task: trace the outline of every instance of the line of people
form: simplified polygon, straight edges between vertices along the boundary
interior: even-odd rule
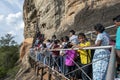
[[[89,41],[84,33],[80,33],[77,35],[75,35],[75,31],[74,30],[70,30],[69,32],[69,36],[64,36],[60,38],[62,39],[57,39],[56,35],[53,35],[51,40],[47,39],[49,40],[42,42],[38,37],[35,43],[34,48],[36,56],[36,61],[41,61],[45,63],[43,64],[48,64],[49,62],[49,58],[51,55],[52,59],[52,68],[62,73],[69,78],[73,78],[75,80],[81,78],[83,79],[81,80],[89,80],[89,77],[93,79],[94,80],[106,80],[106,74],[108,66],[109,61],[110,49],[103,49],[87,50],[83,50],[82,48],[91,46],[106,46],[111,45],[111,40],[109,34],[105,32],[105,29],[103,25],[101,24],[96,24],[94,27],[95,32],[97,35],[94,45],[92,45],[90,41]],[[119,60],[120,50],[120,37],[118,36],[120,33],[120,28],[118,27],[117,33],[116,36],[116,46],[118,58]],[[64,50],[58,51],[49,51],[49,49],[66,49],[68,48],[79,48],[79,50],[68,50],[62,51]],[[114,20],[116,26],[119,26],[120,26],[120,16],[118,16],[113,19],[113,22]],[[77,66],[78,64],[81,68],[82,66],[83,71],[76,71],[72,73],[69,72],[73,71],[79,67]],[[83,67],[84,66],[92,62],[93,62],[95,62],[91,65],[93,66],[89,66]],[[104,59],[100,60],[98,60],[102,58]],[[65,75],[69,73],[71,74],[67,75]],[[113,43],[112,41],[112,45],[114,45]],[[81,77],[78,76],[81,75]],[[86,74],[83,73],[85,72]],[[88,76],[85,75],[87,74]]]

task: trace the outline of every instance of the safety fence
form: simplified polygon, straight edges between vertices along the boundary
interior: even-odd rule
[[[87,35],[90,40],[95,40],[96,37],[95,32],[96,31],[87,31],[89,32],[85,33],[86,37]],[[114,28],[115,25],[112,25],[104,28],[106,29],[104,30],[108,30]],[[113,34],[109,36],[111,37],[109,38],[115,37],[117,35]],[[77,33],[79,33],[78,31]]]
[[[43,80],[44,75],[47,74],[48,74],[48,78],[46,79],[51,80],[70,80],[72,79],[68,76],[71,74],[75,74],[77,71],[81,71],[89,80],[92,80],[92,78],[89,74],[88,76],[83,69],[84,68],[93,64],[93,63],[97,63],[95,62],[102,60],[106,58],[110,58],[109,63],[109,65],[107,71],[106,80],[114,80],[115,76],[114,73],[115,75],[115,53],[114,46],[100,46],[96,47],[87,47],[83,48],[83,50],[87,50],[92,49],[90,50],[101,49],[109,49],[111,52],[112,53],[108,56],[106,56],[98,60],[85,65],[81,67],[76,61],[72,60],[74,63],[76,67],[75,69],[70,72],[66,72],[64,62],[64,56],[66,55],[60,56],[56,59],[52,57],[52,53],[50,52],[55,51],[59,51],[74,50],[79,50],[79,48],[69,49],[54,49],[46,50],[43,54],[43,52],[38,50],[34,50],[32,47],[30,50],[30,59],[31,59],[30,61],[32,68],[33,66],[35,70],[37,75],[39,75],[40,73],[41,78],[40,76],[40,80]],[[57,60],[60,59],[61,56],[63,59],[63,60],[59,62],[62,62],[62,65],[59,64]],[[54,75],[54,79],[52,78]],[[44,71],[47,70],[46,72]],[[54,68],[56,67],[56,69]],[[77,80],[76,78],[75,80]],[[55,64],[55,67],[54,66]]]

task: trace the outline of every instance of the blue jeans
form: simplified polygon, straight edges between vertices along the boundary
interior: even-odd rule
[[[36,55],[36,61],[40,61],[41,57],[41,53],[37,52]]]

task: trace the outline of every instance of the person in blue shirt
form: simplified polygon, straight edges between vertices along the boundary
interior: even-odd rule
[[[109,56],[110,54],[110,53],[109,49],[95,49],[95,50],[92,62],[93,62],[92,66],[93,74],[93,79],[91,80],[106,80],[106,75],[109,62],[109,57],[106,56]],[[97,35],[95,42],[95,46],[108,46],[110,41],[109,40],[109,39],[105,33],[103,33],[104,31],[104,26],[101,24],[96,24],[94,27],[95,32]],[[107,57],[107,58],[106,58],[103,57]],[[103,59],[101,58],[105,58],[104,59]],[[100,60],[101,59],[103,60]]]
[[[117,26],[116,37],[116,41],[115,45],[117,56],[116,60],[117,58],[117,71],[120,71],[120,15],[116,16],[114,19],[113,17],[113,21],[115,25],[116,28]]]
[[[120,15],[119,15],[114,18],[113,19],[115,26],[116,28],[117,26],[116,37],[116,42],[115,46],[117,54],[117,55],[120,59]]]

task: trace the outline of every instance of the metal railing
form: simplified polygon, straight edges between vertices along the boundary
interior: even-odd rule
[[[84,50],[93,49],[106,49],[111,48],[111,54],[110,55],[100,59],[94,62],[93,62],[81,67],[73,60],[74,63],[77,67],[78,68],[68,73],[64,74],[64,71],[63,73],[59,73],[59,71],[52,69],[52,66],[51,66],[54,61],[56,64],[56,61],[52,59],[51,55],[50,53],[49,58],[48,62],[50,62],[46,65],[44,62],[44,61],[39,60],[39,61],[36,60],[36,56],[34,51],[30,52],[33,54],[30,54],[30,56],[35,62],[35,66],[37,61],[38,62],[41,63],[47,66],[49,70],[48,69],[49,73],[49,77],[48,75],[49,79],[47,80],[51,80],[51,76],[52,74],[50,73],[54,72],[65,79],[70,80],[65,76],[68,75],[77,71],[80,70],[90,79],[88,80],[92,80],[82,69],[87,66],[91,65],[96,62],[103,59],[110,57],[109,62],[108,70],[107,71],[106,80],[114,80],[115,76],[114,73],[115,75],[115,51],[114,46],[100,46],[96,47],[87,47],[83,48]],[[58,51],[73,50],[78,50],[78,48],[70,49],[72,48],[68,49],[52,49],[48,50],[51,52],[52,51]],[[92,40],[95,32],[96,31],[89,31],[89,32],[84,34],[89,35],[90,35],[90,37]],[[114,25],[110,26],[109,26],[104,29],[110,29],[114,27]],[[116,35],[110,35],[110,37],[114,37]],[[60,67],[58,64],[56,65],[59,67]],[[43,76],[42,74],[41,77]],[[40,79],[42,80],[42,78]]]
[[[95,33],[95,31],[90,31],[84,34],[86,35],[90,35],[90,36],[91,41],[94,37],[93,37]],[[113,28],[114,28],[115,25],[112,25],[104,28],[107,30]],[[115,37],[117,35],[113,34],[115,35],[110,35],[110,37]]]
[[[70,72],[65,74],[63,73],[59,73],[59,71],[52,69],[52,61],[57,62],[54,60],[51,61],[51,57],[52,58],[50,54],[49,57],[49,62],[48,60],[49,64],[46,64],[49,69],[53,72],[57,73],[57,74],[65,79],[69,80],[71,80],[67,78],[66,75],[70,75],[68,74],[73,73],[79,70],[80,70],[90,79],[88,80],[92,80],[84,71],[83,69],[82,71],[83,68],[87,66],[92,65],[92,63],[94,63],[100,60],[102,60],[106,58],[110,57],[109,64],[107,71],[106,80],[114,80],[115,76],[114,77],[115,71],[115,53],[114,46],[100,46],[96,47],[87,47],[83,48],[84,50],[93,49],[111,49],[111,54],[110,55],[100,59],[94,62],[93,62],[81,67],[73,60],[73,61],[78,68]],[[60,51],[63,50],[61,51],[68,50],[78,50],[78,48],[70,49],[72,48],[68,49],[51,49],[48,51]],[[30,57],[36,61],[36,59],[35,54],[33,58],[33,55],[30,55]],[[56,66],[61,67],[59,65]],[[51,80],[50,77],[49,80]],[[36,53],[31,53],[34,54]],[[51,75],[51,72],[50,73]]]

